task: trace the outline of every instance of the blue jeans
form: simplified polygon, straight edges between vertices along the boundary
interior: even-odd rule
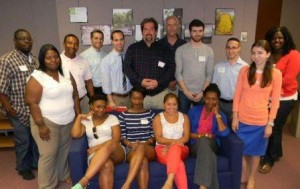
[[[33,168],[37,168],[39,155],[38,149],[36,144],[31,134],[30,127],[23,125],[17,117],[14,117],[8,116],[9,121],[12,123],[14,130],[15,154],[16,152],[16,169],[19,171],[30,170]]]
[[[179,111],[183,113],[187,114],[192,104],[193,106],[195,105],[199,105],[201,103],[201,99],[200,102],[194,102],[188,99],[185,95],[180,89],[178,92],[179,107]]]

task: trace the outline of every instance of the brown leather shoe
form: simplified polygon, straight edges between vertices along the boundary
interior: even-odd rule
[[[269,173],[271,171],[272,167],[270,164],[266,163],[265,163],[261,165],[259,171],[260,173],[265,174]]]

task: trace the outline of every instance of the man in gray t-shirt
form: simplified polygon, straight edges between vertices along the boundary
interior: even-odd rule
[[[175,76],[178,82],[180,89],[178,93],[179,103],[179,110],[184,113],[187,113],[190,108],[191,104],[199,104],[199,103],[203,96],[203,91],[210,83],[212,78],[214,63],[214,57],[213,50],[207,45],[202,43],[201,40],[204,33],[204,26],[203,22],[195,18],[189,25],[189,29],[191,38],[191,41],[179,47],[176,52],[175,57],[176,65],[176,69]]]

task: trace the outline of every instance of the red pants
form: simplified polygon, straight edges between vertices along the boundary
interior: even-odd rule
[[[175,175],[175,183],[178,189],[187,189],[188,187],[187,182],[187,178],[184,161],[187,157],[189,153],[189,150],[187,146],[181,146],[177,144],[172,144],[174,145],[170,146],[166,154],[164,156],[163,154],[163,150],[165,146],[161,145],[157,145],[155,148],[156,153],[158,162],[159,162],[166,165],[167,167],[167,174],[172,173],[176,174]]]

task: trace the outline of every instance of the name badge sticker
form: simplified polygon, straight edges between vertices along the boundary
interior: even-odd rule
[[[206,57],[204,56],[199,56],[199,62],[205,62],[206,61]]]
[[[19,69],[24,72],[24,71],[28,71],[28,69],[26,65],[22,65],[24,66],[19,66]]]
[[[165,64],[164,62],[159,61],[158,63],[158,67],[164,68]]]
[[[150,122],[146,119],[141,119],[141,124],[144,125],[148,124]]]
[[[219,67],[218,69],[218,73],[225,73],[225,68],[223,67]]]

